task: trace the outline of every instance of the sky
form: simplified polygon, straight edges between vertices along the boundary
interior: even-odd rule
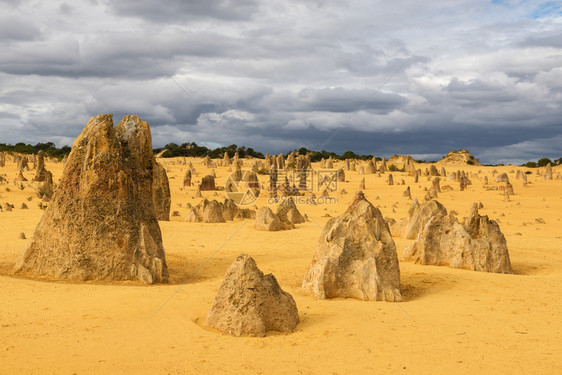
[[[71,145],[91,117],[104,113],[113,113],[115,124],[126,114],[136,114],[151,125],[154,148],[170,143],[194,142],[212,148],[235,144],[274,154],[300,148],[385,156],[408,153],[417,159],[438,160],[450,150],[467,149],[483,163],[521,163],[543,157],[562,158],[562,1],[470,0],[321,1],[263,0],[182,0],[160,1],[134,0],[33,1],[0,0],[0,143],[55,142],[58,146]]]

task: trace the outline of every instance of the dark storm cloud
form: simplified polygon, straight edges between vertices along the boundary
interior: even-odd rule
[[[1,142],[48,141],[69,145],[90,117],[102,113],[114,113],[116,122],[125,114],[137,114],[151,124],[156,147],[169,142],[194,142],[216,146],[237,143],[265,152],[283,152],[301,147],[387,156],[400,153],[438,157],[453,149],[468,148],[485,162],[512,160],[538,155],[558,157],[554,140],[561,140],[562,51],[559,14],[537,14],[538,1],[504,5],[482,0],[454,2],[439,0],[424,2],[406,0],[399,4],[358,0],[354,2],[310,1],[170,1],[160,4],[150,1],[0,2],[0,118]]]
[[[399,108],[408,101],[403,97],[397,94],[381,93],[371,90],[364,89],[360,90],[347,90],[341,87],[335,88],[313,89],[302,89],[297,96],[298,110],[305,111],[347,112],[353,112],[359,110],[371,110],[382,113],[386,113]]]

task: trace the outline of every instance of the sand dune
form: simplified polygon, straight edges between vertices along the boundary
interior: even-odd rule
[[[332,193],[338,204],[298,205],[299,210],[311,220],[289,231],[267,232],[254,230],[252,220],[237,220],[214,224],[184,222],[188,203],[195,205],[202,199],[194,197],[201,178],[211,172],[199,159],[190,159],[196,170],[191,188],[182,187],[187,166],[174,159],[158,159],[167,170],[172,197],[172,210],[181,214],[160,223],[169,271],[169,283],[146,286],[136,282],[106,283],[75,283],[13,277],[12,269],[27,241],[18,239],[20,231],[30,238],[42,214],[32,172],[23,172],[29,182],[12,183],[17,176],[16,164],[10,161],[0,171],[9,182],[0,186],[0,204],[11,203],[16,207],[10,212],[0,211],[0,374],[33,373],[41,374],[146,373],[182,374],[203,373],[313,374],[384,373],[466,373],[557,374],[562,372],[561,340],[562,320],[562,180],[545,181],[532,170],[518,167],[445,166],[448,172],[459,169],[478,174],[467,189],[460,193],[458,183],[442,179],[441,188],[449,183],[454,190],[440,192],[437,199],[449,210],[457,211],[459,217],[466,216],[473,202],[483,202],[480,213],[498,221],[506,238],[514,274],[506,275],[400,262],[402,302],[369,302],[352,299],[320,300],[300,293],[301,284],[316,249],[318,238],[328,218],[344,213],[364,177],[366,196],[386,217],[405,218],[411,201],[401,195],[409,185],[412,197],[422,201],[432,182],[421,176],[417,184],[407,173],[393,172],[395,185],[388,186],[387,176],[346,171],[346,181],[338,184],[350,194]],[[300,323],[292,334],[269,332],[266,338],[231,337],[205,326],[205,319],[229,265],[243,252],[252,256],[264,273],[273,273],[283,289],[293,295],[299,310]],[[498,191],[484,189],[482,180],[485,175],[494,186],[492,171],[507,172],[516,193],[508,200]],[[62,164],[46,161],[46,168],[52,172],[55,183],[62,175]],[[526,189],[511,170],[530,170]],[[412,241],[394,237],[399,257]],[[222,185],[229,174],[226,167],[217,167],[217,186]],[[224,200],[224,192],[201,192],[205,198]],[[268,204],[264,193],[254,204],[258,207]],[[18,209],[23,202],[30,206],[28,210]],[[336,162],[334,168],[341,168],[344,162]],[[403,179],[405,186],[395,184]],[[429,165],[416,165],[423,170]],[[536,223],[540,217],[546,224]]]

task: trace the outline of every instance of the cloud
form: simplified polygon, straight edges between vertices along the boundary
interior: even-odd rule
[[[108,3],[112,11],[121,16],[132,17],[130,16],[139,17],[149,22],[166,23],[174,22],[177,23],[183,23],[189,21],[204,19],[217,19],[225,21],[232,20],[249,20],[256,11],[258,7],[258,1],[250,0],[192,0],[188,1],[178,0],[169,0],[165,2],[156,2],[149,0],[110,0]]]
[[[39,39],[42,35],[42,33],[38,27],[22,17],[15,17],[3,15],[4,16],[0,16],[0,40],[7,42],[20,41],[29,41]]]
[[[468,148],[484,162],[528,159],[536,156],[561,157],[552,142],[562,136],[562,53],[559,11],[538,1],[419,1],[404,0],[399,7],[391,3],[360,0],[354,2],[340,1],[168,1],[163,5],[155,2],[102,0],[82,2],[0,2],[0,129],[3,142],[29,142],[50,141],[70,143],[90,118],[100,113],[114,113],[116,119],[131,112],[150,122],[156,147],[169,142],[195,142],[208,145],[245,145],[264,152],[284,152],[302,147],[385,156],[395,154],[442,155],[454,149]]]

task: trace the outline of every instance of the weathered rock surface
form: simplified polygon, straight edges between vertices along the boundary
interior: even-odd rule
[[[215,223],[222,223],[226,222],[222,212],[223,212],[223,208],[220,202],[213,200],[210,201],[205,199],[196,206],[191,208],[185,221],[192,222]]]
[[[17,177],[16,176],[16,181],[23,182],[24,182],[28,181],[23,174],[24,173],[20,170]]]
[[[320,237],[318,247],[313,259],[312,264],[305,277],[302,284],[302,289],[304,293],[313,295],[319,298],[350,297],[366,300],[374,300],[397,301],[401,300],[400,287],[400,273],[395,244],[390,234],[388,226],[379,210],[366,200],[362,192],[358,192],[353,202],[345,213],[328,221]]]
[[[275,213],[268,207],[264,206],[256,212],[255,222],[254,225],[255,229],[262,231],[276,231],[294,229],[295,227],[293,223],[288,221],[284,221]]]
[[[183,186],[186,187],[191,187],[192,173],[190,169],[188,169],[185,174],[184,177],[183,182]]]
[[[402,237],[408,239],[415,239],[432,217],[436,216],[441,217],[447,215],[447,210],[442,204],[437,201],[433,200],[428,201],[420,205],[416,198],[414,199],[408,213],[408,218],[402,219],[392,226],[391,230],[393,235],[397,237]]]
[[[552,167],[551,163],[548,163],[545,168],[545,172],[543,176],[544,179],[547,180],[552,180],[553,178],[553,174]]]
[[[157,162],[154,162],[153,179],[153,198],[156,215],[158,220],[166,221],[170,221],[171,197],[169,183],[165,168]]]
[[[506,173],[502,173],[495,177],[495,181],[496,183],[503,182],[509,182],[509,178],[507,174]]]
[[[113,127],[112,115],[100,115],[91,119],[74,143],[59,184],[48,207],[15,267],[17,273],[48,276],[60,279],[87,280],[140,280],[145,283],[166,282],[168,274],[160,229],[156,217],[152,195],[154,159],[152,152],[152,143],[149,125],[135,116],[125,116],[117,126]]]
[[[276,213],[281,221],[294,224],[300,224],[305,222],[305,219],[299,211],[292,197],[288,197],[285,201],[282,202],[277,209]]]
[[[454,216],[450,215],[432,217],[414,243],[405,249],[403,259],[422,264],[439,265],[446,265],[451,267],[479,271],[513,274],[505,238],[496,222],[478,214],[478,204],[474,203],[468,216],[464,221],[464,225],[458,222]]]
[[[38,153],[35,171],[35,175],[33,179],[33,181],[40,182],[45,181],[49,172],[46,170],[45,166],[44,157],[44,153],[41,149]]]
[[[222,284],[208,314],[206,322],[208,326],[215,328],[222,332],[236,336],[265,336],[267,331],[273,331],[290,332],[294,330],[299,322],[297,306],[292,296],[288,293],[282,290],[274,276],[270,274],[264,275],[258,268],[254,260],[248,255],[243,254],[239,256],[228,269]]]
[[[468,164],[472,165],[481,166],[481,163],[473,156],[472,156],[468,150],[462,150],[457,151],[452,151],[447,154],[443,159],[438,162],[445,165],[456,164]]]
[[[404,197],[411,198],[411,192],[410,187],[409,185],[405,191],[404,191],[402,196]]]
[[[390,165],[395,165],[398,169],[402,169],[406,171],[408,171],[410,167],[414,165],[414,159],[409,155],[394,155],[388,159],[387,163]]]
[[[206,175],[208,176],[204,176],[199,187],[199,190],[202,191],[208,191],[215,190],[215,178],[211,175]]]
[[[255,219],[255,211],[248,209],[241,209],[231,200],[227,198],[223,203],[219,202],[216,200],[210,200],[204,199],[196,207],[191,207],[185,221],[190,222],[217,223],[222,223],[227,221],[231,221],[235,219]]]

